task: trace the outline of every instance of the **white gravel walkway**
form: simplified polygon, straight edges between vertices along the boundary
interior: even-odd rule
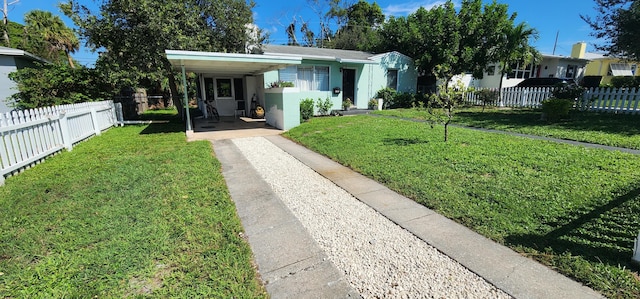
[[[253,138],[234,139],[233,142],[252,165],[309,232],[339,270],[343,272],[353,287],[365,298],[512,298],[486,281],[392,222],[355,198],[345,191],[309,168],[262,137]]]

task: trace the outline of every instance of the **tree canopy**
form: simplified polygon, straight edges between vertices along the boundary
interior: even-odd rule
[[[390,18],[378,32],[380,36],[378,44],[375,49],[379,52],[397,50],[413,58],[420,72],[426,75],[431,75],[447,83],[453,76],[470,71],[476,78],[482,78],[489,64],[503,61],[503,56],[511,53],[501,46],[505,43],[506,32],[511,29],[515,18],[515,14],[509,15],[507,11],[508,5],[494,2],[483,5],[481,0],[463,0],[459,10],[457,12],[452,1],[448,1],[444,4],[430,9],[421,8],[406,17]]]
[[[640,2],[633,0],[594,0],[597,6],[596,9],[597,13],[596,17],[581,15],[581,18],[592,28],[594,37],[605,40],[600,44],[596,45],[596,49],[608,52],[611,56],[617,56],[636,60],[640,59]]]
[[[248,43],[261,43],[252,39],[246,25],[252,23],[252,11],[253,3],[248,3],[242,0],[196,0],[174,1],[136,0],[107,0],[102,2],[99,13],[94,13],[74,0],[61,4],[62,11],[72,19],[79,28],[79,33],[86,41],[87,45],[94,50],[102,52],[97,64],[132,82],[148,81],[157,83],[167,77],[173,98],[179,95],[174,72],[164,53],[165,49],[228,52],[245,52]],[[176,101],[176,105],[181,108],[180,101]]]

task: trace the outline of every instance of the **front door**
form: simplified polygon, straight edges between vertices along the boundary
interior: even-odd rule
[[[235,100],[234,95],[233,80],[230,78],[215,78],[215,98],[219,114],[225,116],[230,116],[234,115],[237,106]]]
[[[343,87],[343,96],[342,100],[344,101],[348,98],[349,98],[354,106],[356,104],[355,91],[355,86],[356,70],[354,69],[348,69],[344,68],[342,72],[343,76],[342,89]]]

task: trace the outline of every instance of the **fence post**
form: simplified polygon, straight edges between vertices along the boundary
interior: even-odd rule
[[[100,126],[99,125],[97,112],[95,107],[90,108],[91,116],[95,133],[96,136],[100,136],[101,134]]]
[[[64,147],[69,151],[71,151],[73,147],[73,142],[71,136],[70,136],[68,120],[67,118],[66,111],[62,111],[59,115],[60,117],[59,121],[61,132]]]

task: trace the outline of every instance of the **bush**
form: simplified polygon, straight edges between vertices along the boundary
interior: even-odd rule
[[[569,99],[559,98],[552,98],[554,97],[542,101],[543,120],[552,121],[556,121],[560,119],[567,118],[570,110],[572,108],[574,101]]]
[[[301,123],[310,119],[313,115],[314,102],[313,99],[308,98],[300,101],[300,121]]]
[[[396,94],[392,102],[393,105],[389,108],[411,108],[417,101],[416,99],[416,95],[412,93],[396,93]]]
[[[611,79],[611,85],[616,88],[628,88],[639,87],[640,83],[635,77],[631,76],[616,76]]]
[[[318,111],[319,116],[320,115],[328,115],[330,111],[333,106],[333,104],[329,97],[327,97],[323,102],[319,97],[316,104]]]
[[[387,87],[378,91],[375,96],[377,98],[382,98],[383,100],[383,108],[386,109],[393,106],[393,102],[395,97],[397,93],[396,90],[388,87]]]
[[[575,100],[581,98],[585,91],[584,87],[574,84],[566,84],[553,87],[552,93],[553,97],[560,99],[564,99]]]
[[[478,97],[478,99],[482,102],[483,112],[485,107],[487,105],[495,104],[494,103],[498,101],[499,95],[499,91],[497,90],[487,89],[483,89],[475,92]]]

